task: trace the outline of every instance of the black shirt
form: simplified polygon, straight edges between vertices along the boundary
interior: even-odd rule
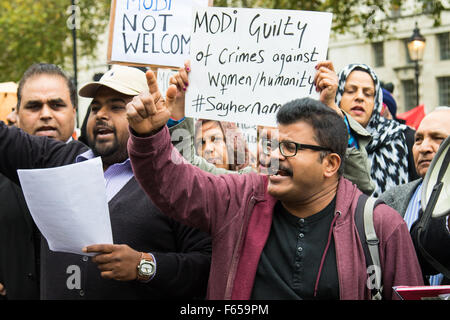
[[[334,240],[332,235],[321,273],[316,297],[314,297],[314,290],[322,257],[327,244],[329,231],[334,217],[335,197],[326,208],[319,212],[306,218],[301,219],[291,214],[278,202],[274,209],[273,221],[268,239],[261,255],[256,274],[251,299],[281,300],[296,299],[339,299],[339,285]]]

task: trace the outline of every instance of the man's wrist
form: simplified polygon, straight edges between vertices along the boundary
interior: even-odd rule
[[[136,131],[130,126],[130,132],[135,136],[141,138],[146,138],[154,135],[161,131],[164,126],[162,126],[159,128],[151,131],[147,133],[139,133]]]
[[[141,257],[137,266],[138,271],[136,280],[140,282],[142,282],[146,283],[152,280],[156,273],[156,262],[155,258],[152,253],[147,253],[141,252]]]

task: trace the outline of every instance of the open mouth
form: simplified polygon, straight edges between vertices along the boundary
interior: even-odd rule
[[[94,132],[95,136],[99,138],[103,138],[108,137],[114,134],[114,130],[108,127],[103,126],[99,126],[98,128],[97,126]]]
[[[355,114],[356,115],[361,115],[365,113],[365,111],[363,107],[361,106],[355,106],[351,108],[351,112]]]

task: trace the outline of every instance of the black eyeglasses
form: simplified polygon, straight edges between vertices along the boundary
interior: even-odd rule
[[[333,151],[329,148],[321,146],[297,143],[292,141],[283,141],[279,142],[275,140],[262,139],[262,149],[265,154],[269,156],[273,149],[277,148],[277,144],[281,154],[285,157],[292,157],[296,155],[298,150],[304,149],[308,149],[316,151],[326,151],[331,152]]]

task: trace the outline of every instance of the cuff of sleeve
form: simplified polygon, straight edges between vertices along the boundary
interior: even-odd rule
[[[149,256],[150,254],[155,264],[155,271],[148,281],[148,282],[152,280],[155,276],[157,272],[157,261],[155,257],[152,253],[149,253]]]
[[[155,256],[151,253],[148,252],[148,253],[152,258],[155,265],[155,271],[151,277],[147,280],[143,281],[142,280],[139,282],[144,283],[148,283],[155,277],[157,270],[157,262]]]
[[[447,232],[449,232],[450,234],[449,224],[449,220],[450,216],[447,216],[446,222],[446,226]]]
[[[161,144],[165,143],[167,138],[170,142],[170,137],[169,132],[167,126],[165,126],[156,133],[152,135],[143,137],[137,136],[135,132],[130,128],[129,129],[130,135],[130,139],[128,143],[129,145],[129,151],[131,150],[135,153],[146,153],[151,152],[159,148]]]
[[[185,118],[184,117],[179,120],[177,120],[170,118],[169,119],[167,123],[167,126],[170,128],[182,122]]]

